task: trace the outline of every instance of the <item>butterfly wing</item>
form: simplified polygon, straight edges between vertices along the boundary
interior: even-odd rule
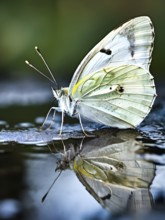
[[[152,198],[148,188],[154,176],[155,168],[153,164],[146,161],[136,159],[135,150],[137,147],[135,141],[127,141],[122,143],[109,145],[104,147],[99,150],[93,150],[86,154],[77,156],[74,161],[73,169],[80,180],[89,192],[102,206],[108,209],[112,212],[120,212],[126,209],[137,211],[141,211],[151,207]]]
[[[114,214],[114,213],[118,213],[122,212],[126,210],[129,211],[140,212],[145,211],[152,208],[152,196],[148,189],[147,188],[137,189],[133,189],[121,186],[122,187],[120,187],[116,185],[109,184],[105,184],[94,179],[92,180],[82,175],[77,173],[78,178],[85,187],[90,194],[105,208],[107,209]]]
[[[151,108],[156,95],[155,87],[153,79],[149,71],[145,69],[138,66],[132,65],[123,65],[119,66],[108,67],[103,69],[95,73],[89,74],[77,83],[72,91],[72,95],[77,102],[78,111],[81,115],[90,120],[110,126],[115,127],[124,128],[135,127],[140,124],[149,112]]]
[[[77,156],[74,161],[73,169],[77,172],[89,178],[108,183],[116,184],[122,186],[133,188],[147,188],[152,181],[155,174],[155,165],[146,161],[142,159],[137,159],[137,156],[135,152],[139,147],[138,143],[133,140],[131,140],[120,143],[111,144],[104,147],[100,147],[100,149],[90,151],[84,154],[82,150],[82,155]]]
[[[77,173],[77,176],[78,178],[82,183],[85,187],[88,192],[105,208],[106,208],[112,212],[113,213],[118,213],[124,211],[127,207],[128,202],[129,198],[131,195],[131,191],[130,189],[122,188],[117,188],[114,186],[110,184],[108,185],[98,181],[94,179],[92,180],[88,178],[87,178],[79,173]]]
[[[143,67],[149,69],[153,47],[154,37],[154,29],[150,18],[146,16],[141,16],[143,17],[138,17],[131,20],[123,24],[122,26],[111,32],[92,49],[85,57],[80,64],[75,72],[70,84],[69,89],[69,95],[73,96],[72,95],[72,91],[77,83],[86,76],[91,73],[111,65],[135,64]]]

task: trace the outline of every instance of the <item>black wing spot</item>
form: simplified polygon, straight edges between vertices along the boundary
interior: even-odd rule
[[[134,54],[134,50],[131,50],[131,55],[133,58]]]
[[[135,47],[133,43],[132,45],[130,45],[129,50],[131,53],[132,58],[133,57],[135,53]]]
[[[104,54],[111,55],[112,53],[113,52],[109,49],[102,48],[100,51],[102,53],[106,53]]]
[[[111,194],[108,194],[103,197],[100,198],[103,200],[107,200],[108,198],[108,201],[111,197]]]
[[[112,90],[112,87],[108,88],[111,90]]]
[[[121,93],[125,92],[124,91],[124,88],[121,86],[120,86],[118,91]]]

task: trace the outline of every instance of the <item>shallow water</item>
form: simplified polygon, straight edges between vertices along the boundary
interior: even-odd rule
[[[83,140],[83,135],[77,120],[66,118],[63,131],[63,139],[68,152],[72,152],[74,156],[66,168],[71,168],[64,170],[50,191],[43,204],[41,200],[60,171],[55,172],[57,161],[61,161],[62,157],[58,152],[63,153],[63,145],[60,139],[59,133],[60,123],[60,113],[56,117],[56,123],[52,124],[51,128],[45,129],[40,129],[42,123],[47,112],[53,103],[53,99],[48,86],[37,83],[32,84],[27,81],[19,81],[21,82],[3,83],[0,88],[0,109],[1,113],[0,126],[1,127],[0,138],[0,219],[68,219],[111,219],[116,218],[121,219],[125,218],[130,219],[136,212],[140,219],[146,218],[151,215],[153,219],[164,219],[165,193],[165,186],[164,182],[165,174],[165,117],[164,91],[162,87],[158,91],[158,97],[152,111],[142,124],[135,130],[126,130],[112,129],[92,123],[84,122],[85,130],[89,133],[95,134],[95,138],[90,138]],[[117,189],[111,184],[112,192],[114,191],[119,199],[115,201],[116,205],[114,207],[114,197],[111,198],[112,203],[107,203],[110,201],[103,198],[100,202],[104,202],[105,209],[95,200],[99,198],[89,187],[91,184],[88,179],[82,179],[77,170],[73,170],[73,165],[74,161],[79,164],[79,153],[84,160],[96,154],[96,146],[102,150],[98,157],[104,157],[107,153],[106,149],[118,149],[118,155],[113,152],[108,156],[112,159],[117,158],[124,180],[120,176],[116,179],[112,176],[108,178],[108,183],[117,185]],[[106,190],[105,185],[98,185],[97,193],[102,189]],[[136,175],[140,175],[138,183],[134,180]],[[141,193],[136,196],[136,192],[141,192],[145,190],[145,194]],[[97,179],[93,175],[92,184]],[[132,178],[137,185],[132,185]],[[121,164],[125,164],[126,168],[122,168]],[[124,189],[129,186],[129,192]],[[82,151],[79,150],[82,144]],[[102,179],[102,183],[107,182]],[[132,206],[132,210],[127,209]],[[90,171],[93,169],[89,166]]]

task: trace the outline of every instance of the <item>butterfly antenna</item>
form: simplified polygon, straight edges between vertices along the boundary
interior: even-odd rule
[[[50,76],[51,76],[53,80],[57,87],[57,83],[52,73],[52,72],[49,67],[43,56],[41,52],[37,46],[35,46],[35,49],[37,53],[41,58],[45,65],[47,69],[50,74]]]
[[[62,172],[62,170],[61,170],[58,175],[54,180],[52,184],[51,185],[48,190],[42,198],[42,201],[41,199],[42,203],[44,202],[46,198],[53,186],[60,176]]]
[[[30,67],[39,73],[46,78],[51,82],[54,83],[54,81],[47,76],[35,67],[28,61],[26,59],[25,63]]]

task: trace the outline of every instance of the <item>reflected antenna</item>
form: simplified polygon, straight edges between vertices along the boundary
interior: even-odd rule
[[[60,170],[60,171],[57,177],[56,177],[51,185],[48,190],[42,198],[41,202],[42,200],[42,204],[45,200],[47,196],[52,188],[54,184],[58,179],[60,176],[62,172],[62,170]]]

